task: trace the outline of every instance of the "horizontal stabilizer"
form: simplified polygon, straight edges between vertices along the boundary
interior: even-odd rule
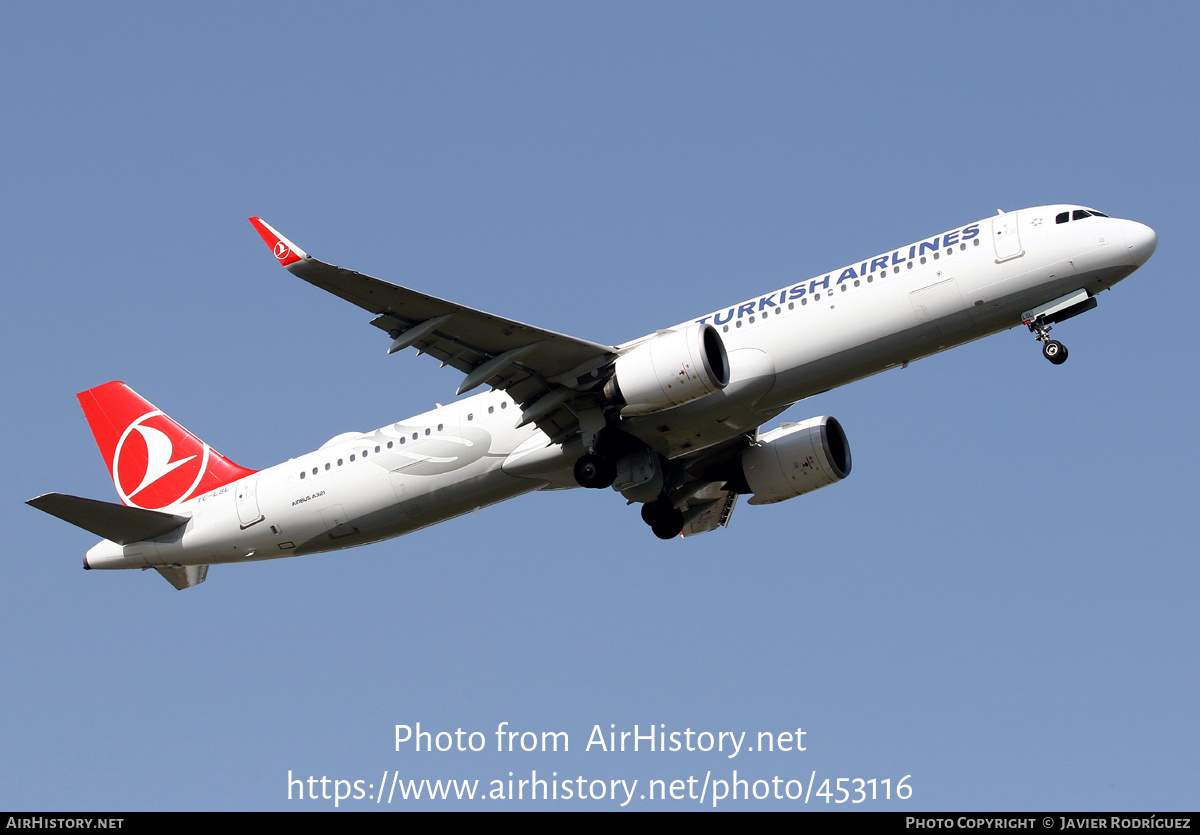
[[[197,585],[205,581],[209,565],[192,565],[190,566],[155,566],[157,571],[178,590],[183,590]]]
[[[56,493],[48,493],[27,501],[29,505],[111,541],[123,545],[161,536],[189,522],[189,517]]]

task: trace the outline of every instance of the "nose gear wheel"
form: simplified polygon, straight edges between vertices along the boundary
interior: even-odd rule
[[[1035,334],[1036,340],[1043,343],[1042,351],[1045,358],[1053,364],[1060,365],[1065,362],[1068,356],[1067,348],[1060,342],[1049,338],[1050,325],[1043,323],[1040,319],[1026,323],[1030,331]]]

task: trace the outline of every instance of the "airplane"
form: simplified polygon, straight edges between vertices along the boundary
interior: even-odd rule
[[[807,397],[994,333],[1025,324],[1054,365],[1067,360],[1067,348],[1049,336],[1051,327],[1097,306],[1097,296],[1144,265],[1158,246],[1152,228],[1075,204],[1004,211],[619,345],[591,342],[502,318],[316,260],[260,218],[249,219],[280,265],[294,275],[366,310],[388,340],[388,354],[412,347],[464,373],[458,396],[486,385],[490,390],[368,432],[344,432],[314,451],[260,471],[239,467],[119,381],[110,382],[77,395],[122,504],[55,493],[40,495],[27,503],[104,538],[84,555],[84,569],[155,569],[179,590],[204,582],[210,565],[315,554],[389,539],[538,489],[611,488],[635,505],[657,538],[688,537],[728,525],[739,495],[756,505],[784,501],[840,481],[851,473],[850,443],[837,419],[823,415],[761,431],[762,426]]]

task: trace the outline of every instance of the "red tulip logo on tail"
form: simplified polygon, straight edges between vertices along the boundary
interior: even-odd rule
[[[78,394],[79,400],[108,467],[118,494],[124,504],[149,509],[159,509],[175,505],[253,473],[225,458],[121,382],[114,381]]]
[[[113,479],[121,499],[125,504],[148,508],[162,508],[182,501],[192,496],[200,484],[206,469],[210,453],[208,445],[180,432],[180,427],[156,409],[140,417],[126,428],[117,444],[112,464]]]

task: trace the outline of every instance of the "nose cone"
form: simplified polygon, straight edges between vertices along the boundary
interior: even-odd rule
[[[1124,220],[1125,235],[1130,255],[1135,265],[1139,267],[1145,264],[1157,248],[1157,236],[1153,229],[1143,224],[1134,221]]]

